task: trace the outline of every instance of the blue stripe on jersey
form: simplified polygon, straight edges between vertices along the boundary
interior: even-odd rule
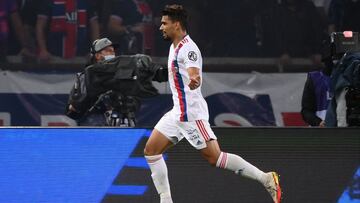
[[[177,59],[177,55],[174,61],[174,63],[175,67],[179,70],[176,73],[177,80],[179,84],[180,90],[182,95],[178,95],[178,96],[182,96],[181,100],[182,100],[184,108],[184,110],[182,118],[179,119],[182,121],[188,121],[187,110],[187,106],[185,92],[184,83],[180,73],[180,70]],[[181,103],[180,105],[180,111],[181,109]]]

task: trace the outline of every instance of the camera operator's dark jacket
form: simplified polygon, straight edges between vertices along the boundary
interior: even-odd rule
[[[145,55],[138,54],[131,56],[120,56],[113,59],[96,63],[85,68],[84,72],[78,73],[73,87],[70,93],[68,103],[66,107],[66,115],[76,120],[81,124],[81,121],[93,114],[98,114],[103,119],[103,113],[107,110],[99,103],[96,108],[92,108],[98,100],[101,95],[109,91],[117,92],[123,95],[141,98],[150,97],[158,95],[157,89],[152,85],[152,81],[156,81],[160,82],[167,81],[168,74],[167,69],[159,65],[152,63],[151,58]],[[75,112],[69,109],[70,103],[76,110]],[[102,124],[93,124],[97,126]]]
[[[330,79],[327,73],[323,71],[314,71],[308,73],[307,79],[304,87],[301,105],[302,106],[301,111],[302,116],[305,122],[312,126],[319,126],[322,120],[321,115],[323,111],[327,109],[329,101],[329,87]]]
[[[344,89],[349,87],[360,88],[360,52],[353,53],[348,53],[342,57],[336,66],[331,76],[330,93],[332,95],[332,99],[329,105],[326,116],[325,122],[326,126],[333,127],[337,126],[337,117],[336,110],[337,104],[336,99]]]

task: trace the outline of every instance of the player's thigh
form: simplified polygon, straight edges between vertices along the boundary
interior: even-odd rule
[[[173,118],[170,111],[162,117],[156,125],[145,147],[144,151],[145,155],[155,155],[163,153],[166,149],[175,144],[182,139],[182,135],[179,132],[176,123]]]
[[[170,139],[156,129],[154,129],[145,146],[144,153],[146,155],[150,155],[148,156],[162,154],[165,150],[172,146],[174,144],[169,140]]]
[[[217,141],[218,140],[211,140],[206,142],[206,148],[201,149],[200,152],[203,158],[204,158],[212,165],[216,165],[216,163],[221,152],[220,147]]]

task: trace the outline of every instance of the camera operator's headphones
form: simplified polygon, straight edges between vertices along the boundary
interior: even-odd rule
[[[113,44],[112,41],[111,41],[107,38],[102,38],[100,39],[96,39],[92,44],[90,48],[90,53],[91,57],[94,57],[96,53],[100,51],[109,46],[114,46],[112,47],[116,48],[120,45],[116,44]]]
[[[96,39],[92,44],[90,48],[90,56],[93,57],[94,57],[97,51],[96,52],[95,47],[96,43],[101,39]]]

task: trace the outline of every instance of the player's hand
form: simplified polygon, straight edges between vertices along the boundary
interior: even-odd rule
[[[190,82],[188,86],[189,86],[191,90],[193,90],[199,87],[200,85],[200,81],[201,79],[199,75],[196,77],[190,78]]]
[[[319,127],[325,127],[325,121],[321,121],[321,124],[320,122]]]

